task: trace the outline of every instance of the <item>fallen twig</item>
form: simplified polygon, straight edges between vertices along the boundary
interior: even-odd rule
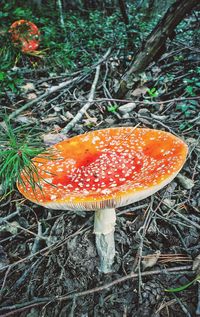
[[[65,244],[71,238],[90,229],[91,226],[84,228],[89,222],[90,221],[85,221],[87,222],[83,225],[75,232],[66,237],[65,239],[58,242],[55,242],[48,246],[40,250],[33,254],[34,253],[32,253],[24,258],[21,259],[11,264],[7,265],[6,265],[1,269],[4,270],[10,268],[12,268],[21,263],[29,260],[36,256],[43,254],[46,252],[46,254],[53,251],[54,250]],[[37,237],[38,235],[34,233],[27,229],[21,227],[21,228],[29,233],[30,233]],[[45,238],[41,236],[41,237],[39,238],[47,240],[46,236]],[[20,228],[19,225],[18,227]],[[0,316],[1,317],[1,314]]]
[[[153,212],[152,213],[152,208],[153,198],[150,203],[146,210],[146,215],[143,224],[139,229],[137,232],[137,234],[139,238],[139,244],[135,260],[133,264],[132,271],[133,272],[135,272],[136,268],[138,269],[138,279],[139,277],[138,289],[139,303],[143,302],[142,301],[141,289],[142,285],[142,278],[141,265],[143,249],[144,241],[147,231],[148,228],[152,218]]]
[[[4,223],[5,222],[6,222],[11,219],[18,215],[19,215],[20,209],[16,209],[18,210],[4,217],[0,217],[0,225]]]
[[[147,204],[143,204],[138,206],[132,207],[130,209],[130,206],[128,206],[124,209],[126,210],[118,211],[117,212],[117,216],[120,216],[124,214],[131,213],[132,213],[133,216],[134,214],[134,212],[138,210],[142,210],[142,209],[147,207],[149,205]]]
[[[197,302],[196,315],[200,315],[200,284],[198,281],[198,298]]]
[[[133,100],[133,98],[129,99],[125,99],[107,98],[99,98],[93,101],[98,102],[109,101],[124,102],[128,102],[126,103],[132,102],[140,104],[152,105],[157,104],[164,104],[174,102],[181,102],[189,100],[199,100],[200,98],[199,96],[195,96],[197,97],[178,98],[175,98],[162,101],[150,101],[146,99],[144,100]],[[80,100],[75,100],[78,101]],[[81,100],[80,101],[81,103]]]
[[[188,310],[186,305],[181,301],[183,300],[181,300],[174,294],[173,294],[175,298],[177,303],[179,304],[181,308],[184,313],[185,316],[188,317],[192,317]]]
[[[33,105],[46,98],[50,95],[64,88],[65,88],[71,84],[76,82],[77,83],[84,80],[84,79],[88,77],[93,69],[96,68],[107,59],[111,52],[111,48],[109,48],[106,52],[95,64],[90,67],[88,72],[82,73],[82,75],[77,76],[61,83],[48,89],[47,90],[47,91],[38,97],[33,100],[32,100],[16,110],[10,114],[8,118],[11,119],[12,119],[18,116],[20,113],[29,108]]]
[[[33,100],[32,100],[19,108],[10,114],[8,118],[9,120],[14,118],[16,117],[22,112],[30,107],[36,103],[37,103],[43,99],[47,98],[47,97],[53,93],[54,93],[60,90],[77,81],[83,78],[80,76],[74,78],[61,83],[58,85],[50,87],[52,88],[47,89],[47,91],[38,97]],[[84,77],[89,75],[88,74],[83,77],[86,78]]]
[[[94,80],[92,84],[87,103],[83,106],[73,119],[66,125],[66,127],[61,130],[61,133],[68,133],[82,117],[89,108],[92,105],[94,101],[93,102],[96,86],[99,78],[100,70],[100,65],[99,65],[96,67],[96,71]]]
[[[175,133],[169,126],[158,120],[154,118],[142,115],[138,115],[138,119],[142,119],[140,118],[145,119],[151,121],[154,123],[155,121],[158,125],[159,124],[165,128],[173,134],[177,136],[179,135]]]
[[[41,240],[41,236],[43,239],[48,239],[45,237],[43,237],[42,226],[41,222],[39,220],[38,223],[38,233],[36,237],[32,246],[31,253],[31,254],[35,254],[40,248],[39,246],[42,239]]]
[[[200,229],[200,225],[199,225],[195,222],[189,219],[177,210],[175,208],[171,207],[170,210],[170,211],[172,210],[175,214],[176,212],[177,216],[183,219],[187,222],[193,227],[197,227],[195,228]]]
[[[15,291],[19,290],[21,285],[24,285],[26,280],[28,279],[29,275],[34,275],[35,272],[40,264],[43,260],[45,258],[41,257],[39,258],[26,269],[20,277],[12,286],[12,292]]]
[[[139,274],[137,273],[131,273],[126,276],[122,277],[111,282],[95,288],[90,289],[80,292],[62,296],[39,298],[35,300],[25,303],[20,304],[16,304],[12,306],[5,307],[1,309],[0,310],[0,317],[9,317],[18,314],[18,313],[37,306],[44,305],[49,302],[51,302],[50,303],[59,301],[59,302],[84,296],[91,294],[92,294],[103,291],[103,290],[107,290],[115,285],[122,283],[130,279],[137,278],[138,278]],[[192,266],[190,265],[186,265],[188,266],[181,266],[173,268],[155,270],[143,272],[142,271],[141,276],[145,276],[163,274],[175,273],[185,271],[191,270]],[[9,312],[5,313],[6,310],[9,310]]]

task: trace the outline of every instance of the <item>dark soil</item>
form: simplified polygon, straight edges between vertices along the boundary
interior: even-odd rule
[[[117,317],[140,316],[173,317],[196,316],[198,301],[198,283],[194,283],[185,290],[174,293],[166,292],[165,289],[180,287],[195,279],[198,273],[199,267],[197,262],[197,270],[192,270],[193,261],[200,253],[199,237],[200,231],[200,186],[198,174],[200,170],[199,113],[198,93],[195,89],[195,96],[187,96],[181,75],[192,76],[190,71],[197,66],[196,60],[189,60],[190,50],[184,49],[185,58],[183,62],[178,62],[174,66],[172,57],[173,47],[157,65],[152,64],[146,72],[151,78],[144,83],[142,79],[137,82],[136,87],[125,96],[126,101],[95,101],[83,117],[67,135],[63,136],[61,131],[85,103],[96,71],[92,69],[86,77],[40,100],[15,117],[13,121],[15,125],[27,123],[32,127],[37,123],[42,130],[44,142],[48,145],[59,141],[59,133],[63,137],[69,137],[95,129],[100,129],[113,126],[135,126],[159,129],[171,132],[184,139],[190,148],[187,161],[180,173],[186,178],[177,178],[170,184],[153,196],[140,202],[119,209],[115,236],[116,246],[116,255],[112,273],[104,275],[98,271],[98,262],[93,231],[93,213],[51,210],[43,208],[23,199],[17,189],[1,200],[0,237],[1,241],[0,256],[0,316],[53,317],[75,316],[80,317]],[[25,81],[35,86],[17,96],[13,94],[4,97],[2,101],[9,112],[19,109],[21,105],[28,102],[32,92],[35,99],[52,87],[72,78],[64,74],[56,78],[48,76],[45,70],[38,73],[30,70],[30,73],[24,73]],[[102,63],[99,81],[94,98],[114,98],[114,88],[122,73],[120,62],[113,66],[111,58]],[[125,105],[128,101],[136,103],[136,107],[130,112],[124,114],[117,109],[113,112],[108,111],[107,105]],[[155,86],[159,88],[159,97],[150,97],[145,91],[145,87],[151,88]],[[157,79],[161,76],[167,76],[169,69],[173,79],[160,85]],[[186,116],[180,104],[194,105]],[[146,257],[153,254],[152,258]]]

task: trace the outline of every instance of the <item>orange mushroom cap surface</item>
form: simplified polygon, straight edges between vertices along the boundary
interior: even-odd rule
[[[167,132],[143,128],[125,127],[120,127],[94,131],[65,140],[49,148],[53,151],[53,157],[41,157],[41,155],[34,158],[33,161],[37,169],[37,175],[34,176],[36,182],[39,182],[41,189],[37,185],[33,190],[28,178],[28,174],[22,173],[23,184],[21,182],[17,184],[19,191],[29,200],[43,206],[55,209],[84,210],[93,210],[123,206],[140,200],[149,196],[169,183],[177,174],[182,167],[186,159],[188,149],[186,144],[182,140]]]
[[[40,34],[40,32],[35,24],[29,21],[23,20],[18,20],[20,21],[15,21],[11,26],[9,30],[13,43],[17,46],[21,47],[22,52],[29,52],[34,51],[38,48],[40,39],[39,40]]]

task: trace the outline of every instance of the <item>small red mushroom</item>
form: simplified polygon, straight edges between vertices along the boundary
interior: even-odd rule
[[[186,144],[182,140],[167,132],[142,128],[124,127],[110,128],[102,130],[94,131],[65,140],[51,147],[55,156],[49,160],[49,156],[41,158],[41,155],[33,159],[33,161],[37,169],[37,175],[34,176],[36,182],[40,181],[40,186],[33,189],[29,180],[29,176],[26,172],[22,172],[23,184],[19,182],[17,185],[19,190],[25,197],[33,202],[48,208],[70,210],[95,210],[94,232],[96,235],[96,242],[98,253],[100,257],[100,271],[106,273],[111,271],[111,266],[113,262],[115,253],[114,238],[114,231],[116,219],[115,208],[130,204],[145,198],[153,194],[173,180],[185,162],[188,149]]]
[[[14,45],[21,48],[21,51],[25,53],[37,50],[38,46],[39,46],[40,36],[40,32],[35,24],[29,21],[23,20],[18,20],[20,21],[15,21],[11,26],[9,30],[11,34],[12,42],[13,40]]]

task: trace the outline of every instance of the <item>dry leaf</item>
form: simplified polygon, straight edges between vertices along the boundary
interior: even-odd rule
[[[51,146],[57,143],[66,139],[67,139],[67,136],[63,134],[59,133],[61,134],[57,134],[47,133],[49,134],[44,134],[43,136],[43,140],[45,144],[45,145],[50,146]]]
[[[15,120],[17,122],[18,122],[26,124],[31,124],[37,122],[37,119],[33,117],[23,115],[19,115]]]
[[[74,118],[73,114],[69,111],[67,111],[65,115],[68,120],[70,120]]]
[[[149,88],[145,86],[141,86],[143,87],[137,88],[131,92],[131,95],[136,97],[139,96],[145,95],[148,89]]]
[[[125,114],[130,112],[134,109],[136,108],[136,103],[132,102],[128,103],[125,104],[120,106],[118,109],[122,114]]]
[[[35,93],[30,93],[29,94],[28,93],[26,97],[28,100],[32,100],[38,97],[37,96]]]
[[[26,83],[25,85],[21,86],[21,88],[23,91],[25,93],[35,90],[35,87],[33,83]]]
[[[192,270],[196,272],[198,276],[200,273],[200,254],[194,259],[193,263]]]
[[[95,126],[97,123],[97,118],[88,117],[87,119],[83,119],[84,123],[84,126],[92,126],[90,125]]]
[[[49,84],[47,82],[43,82],[43,84],[42,82],[40,86],[43,88],[49,88]]]
[[[159,258],[161,253],[159,249],[158,251],[157,251],[153,254],[145,256],[144,257],[142,261],[142,263],[143,269],[150,268],[154,266],[157,262]]]
[[[19,229],[19,225],[17,221],[14,221],[10,223],[6,223],[0,226],[0,232],[8,232],[14,235],[16,235],[17,234]]]
[[[9,258],[8,260],[7,255],[2,246],[0,244],[0,270],[2,269],[9,264]]]
[[[63,107],[55,105],[51,105],[51,106],[55,112],[59,112],[63,109],[61,108]]]

